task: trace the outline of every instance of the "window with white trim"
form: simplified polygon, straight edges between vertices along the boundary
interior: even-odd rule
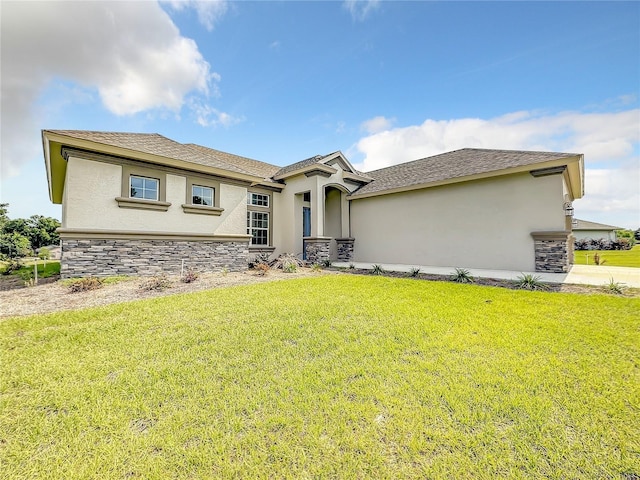
[[[267,207],[269,207],[269,194],[262,194],[258,193],[248,192],[247,201],[248,205]]]
[[[202,186],[198,185],[192,185],[192,205],[199,205],[214,206],[215,189],[211,187]]]
[[[247,234],[251,235],[251,245],[269,245],[269,213],[265,212],[251,211],[247,211]]]
[[[131,175],[129,178],[129,189],[131,198],[135,198],[158,201],[159,197],[159,179],[139,176]]]

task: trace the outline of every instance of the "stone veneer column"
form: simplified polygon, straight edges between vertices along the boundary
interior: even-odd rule
[[[572,254],[572,247],[573,237],[570,231],[548,231],[546,232],[532,232],[531,235],[534,239],[535,259],[535,270],[541,272],[564,273],[569,271]]]
[[[336,238],[337,248],[337,260],[341,262],[348,262],[353,259],[354,251],[354,238]]]
[[[303,241],[304,245],[306,262],[313,264],[319,263],[330,259],[330,245],[331,237],[304,237]]]
[[[209,241],[126,239],[84,239],[62,238],[61,278],[93,276],[137,275],[155,275],[161,273],[180,274],[182,267],[189,268],[202,272],[221,270],[225,268],[231,271],[244,271],[247,267],[249,251],[247,241]]]

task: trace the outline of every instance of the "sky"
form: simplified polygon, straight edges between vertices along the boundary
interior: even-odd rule
[[[49,201],[41,138],[41,129],[68,129],[159,133],[182,143],[193,143],[284,166],[315,155],[340,150],[362,172],[462,148],[538,150],[585,154],[585,198],[573,202],[577,218],[634,229],[640,228],[640,2],[502,2],[300,1],[226,2],[163,1],[19,2],[0,0],[1,42],[0,73],[0,203],[9,203],[9,218],[22,218],[37,214],[61,218],[61,207]]]

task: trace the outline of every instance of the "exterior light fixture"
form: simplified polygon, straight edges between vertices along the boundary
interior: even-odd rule
[[[569,217],[572,217],[574,213],[574,209],[571,203],[572,202],[565,202],[563,207],[565,212],[565,215]]]

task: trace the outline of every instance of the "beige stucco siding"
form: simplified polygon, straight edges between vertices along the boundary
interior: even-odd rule
[[[166,232],[188,234],[246,234],[246,188],[239,186],[220,184],[220,207],[225,208],[220,216],[189,214],[184,212],[182,206],[186,201],[187,176],[166,174],[166,201],[172,203],[167,211],[158,211],[129,208],[121,208],[115,199],[122,195],[122,167],[119,165],[69,157],[66,177],[63,228],[72,229],[106,229],[116,231]]]
[[[329,199],[325,200],[325,188],[329,186],[340,187],[344,189],[355,190],[357,185],[349,182],[345,182],[343,177],[344,173],[339,165],[333,165],[337,172],[328,177],[320,175],[312,175],[308,177],[303,174],[291,177],[286,179],[286,185],[282,192],[274,194],[273,237],[273,246],[276,247],[275,254],[290,253],[301,255],[303,250],[302,223],[302,209],[305,204],[311,208],[311,237],[344,237],[348,236],[349,221],[348,204],[346,200],[346,194],[340,194],[337,190],[329,189]],[[311,203],[303,204],[302,196],[303,192],[310,192]]]
[[[351,236],[355,237],[355,261],[361,262],[499,269],[535,271],[534,244],[530,233],[534,231],[564,231],[565,222],[562,199],[563,184],[561,175],[536,178],[526,173],[356,200],[351,201]]]

